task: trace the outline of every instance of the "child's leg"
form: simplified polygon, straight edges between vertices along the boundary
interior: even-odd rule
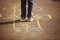
[[[26,0],[21,0],[21,18],[25,18],[26,16]]]
[[[33,4],[33,0],[28,0],[28,13],[27,17],[32,17],[32,12]]]

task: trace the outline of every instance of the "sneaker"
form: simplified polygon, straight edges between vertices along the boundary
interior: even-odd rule
[[[31,22],[32,20],[33,22],[33,18],[29,17],[28,16],[27,21]]]
[[[26,19],[23,17],[21,17],[21,21],[25,21]]]

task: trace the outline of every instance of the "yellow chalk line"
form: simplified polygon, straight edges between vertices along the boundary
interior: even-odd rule
[[[40,6],[39,9],[42,10],[44,9]]]
[[[36,19],[37,23],[39,28],[42,29],[38,19]]]
[[[43,10],[43,9],[40,5],[39,7],[37,3],[34,3],[35,7],[36,5],[38,9]]]
[[[2,15],[0,13],[0,19]]]
[[[4,6],[2,9],[5,10],[9,10]]]
[[[38,27],[39,29],[43,30],[41,27],[41,23],[40,25],[39,20],[40,17],[39,17],[35,19],[37,21]],[[34,15],[34,14],[33,13],[33,15]]]
[[[52,19],[52,16],[50,15],[46,15],[50,18],[48,19]]]
[[[13,10],[15,11],[13,12],[15,17],[16,9],[16,5],[14,4]],[[13,18],[13,27],[14,29],[16,25],[15,24],[15,18]]]

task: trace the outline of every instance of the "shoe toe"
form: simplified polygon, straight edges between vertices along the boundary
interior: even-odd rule
[[[32,20],[33,22],[33,18],[31,18],[30,20],[26,20],[31,22]]]

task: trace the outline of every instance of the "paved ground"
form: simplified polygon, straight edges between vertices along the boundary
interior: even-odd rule
[[[20,7],[21,9],[20,5],[21,1],[20,3],[21,0],[0,0],[0,40],[60,40],[60,0],[34,0],[33,16],[34,20],[33,22],[21,22],[18,20],[16,20],[20,18],[20,12],[21,14]]]

